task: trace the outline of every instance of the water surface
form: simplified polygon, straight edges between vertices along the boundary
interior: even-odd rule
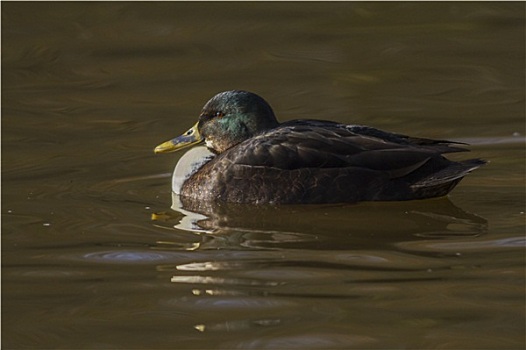
[[[524,291],[525,149],[524,3],[188,3],[54,3],[2,2],[2,346],[7,349],[50,348],[259,348],[361,348],[523,349],[525,345]],[[447,198],[401,203],[271,207],[216,205],[182,209],[170,193],[170,174],[180,155],[153,155],[153,146],[193,126],[202,105],[215,93],[234,88],[254,91],[269,100],[279,119],[316,118],[368,125],[395,132],[471,143],[471,153],[454,157],[482,157],[491,163],[468,176]]]

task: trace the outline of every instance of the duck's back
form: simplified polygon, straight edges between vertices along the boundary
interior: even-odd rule
[[[298,120],[285,123],[276,128],[240,143],[211,160],[185,182],[182,189],[182,195],[201,200],[218,200],[243,203],[331,203],[373,200],[382,201],[419,199],[446,195],[467,173],[483,164],[483,160],[475,159],[459,162],[451,162],[440,154],[465,150],[448,141],[415,138],[385,132],[369,127],[347,125],[324,121]]]

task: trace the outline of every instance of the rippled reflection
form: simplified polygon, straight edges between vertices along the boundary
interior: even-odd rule
[[[219,323],[201,324],[195,325],[194,328],[201,332],[218,331],[238,331],[245,330],[251,328],[258,327],[256,328],[262,327],[277,326],[281,324],[281,319],[258,319],[256,320],[242,320],[221,322]]]
[[[166,255],[161,253],[157,253],[148,251],[136,251],[125,250],[121,251],[102,251],[85,254],[83,257],[87,260],[95,262],[112,263],[110,262],[127,263],[140,263],[149,262],[162,261],[166,259]]]
[[[520,237],[510,237],[499,239],[487,239],[474,241],[442,242],[433,241],[423,242],[403,242],[398,244],[399,247],[404,249],[416,251],[441,252],[457,252],[461,251],[465,252],[478,251],[486,249],[492,250],[513,249],[521,248],[526,246],[526,238],[522,236]],[[455,254],[460,255],[460,252]]]
[[[379,248],[379,244],[390,244],[414,239],[419,237],[423,239],[443,239],[459,237],[477,237],[487,232],[487,223],[485,219],[477,215],[469,213],[454,205],[448,198],[420,201],[381,203],[362,203],[354,205],[276,206],[258,206],[224,203],[211,203],[197,202],[173,194],[172,213],[165,213],[163,219],[167,222],[174,222],[173,228],[204,234],[209,240],[202,241],[197,249],[239,246],[244,248],[275,249],[291,248],[362,249],[369,247]],[[378,236],[378,241],[370,239]]]
[[[279,336],[267,337],[262,337],[258,339],[248,341],[241,341],[237,343],[232,343],[232,348],[241,349],[331,349],[360,348],[372,348],[377,341],[374,337],[353,334],[348,330],[338,330],[342,333],[332,332],[319,332],[314,329],[310,332],[306,332]]]
[[[176,283],[206,284],[231,285],[236,285],[241,286],[245,285],[254,286],[276,286],[280,284],[278,282],[268,281],[263,281],[244,279],[225,278],[208,276],[174,276],[171,278],[171,282]]]

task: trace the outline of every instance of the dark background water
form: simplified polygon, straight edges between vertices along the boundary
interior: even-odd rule
[[[52,348],[487,348],[523,349],[525,345],[524,291],[525,131],[525,3],[517,2],[370,3],[366,2],[303,3],[117,2],[2,2],[2,344],[5,349]],[[186,130],[194,123],[202,105],[215,93],[234,88],[254,91],[269,100],[279,119],[315,118],[367,125],[400,133],[470,142],[472,152],[458,157],[481,157],[491,162],[466,178],[448,198],[404,203],[366,203],[355,205],[271,207],[255,208],[225,206],[204,208],[207,219],[171,206],[170,173],[180,155],[154,156],[153,146]]]

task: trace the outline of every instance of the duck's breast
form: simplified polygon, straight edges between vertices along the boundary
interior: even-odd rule
[[[180,195],[183,184],[188,178],[199,170],[204,164],[208,162],[215,157],[215,154],[208,150],[208,148],[204,146],[197,146],[199,147],[194,147],[188,151],[181,157],[176,166],[173,173],[172,180],[172,191],[175,193]]]

